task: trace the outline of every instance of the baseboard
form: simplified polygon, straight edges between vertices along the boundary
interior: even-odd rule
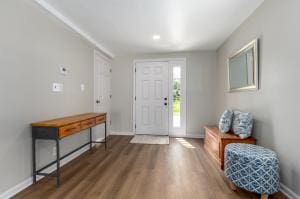
[[[300,199],[300,196],[294,192],[289,188],[285,185],[281,183],[280,186],[280,190],[284,195],[290,199]]]
[[[204,137],[204,135],[202,134],[187,134],[186,137],[189,138],[199,138],[203,139]]]
[[[32,184],[32,177],[29,178],[25,180],[13,187],[9,189],[1,194],[0,193],[0,198],[3,199],[8,199],[20,192]]]
[[[23,190],[31,185],[32,185],[33,181],[32,177],[31,177],[27,179],[18,184],[4,192],[0,194],[0,199],[8,199],[12,197]],[[86,146],[81,149],[68,156],[64,159],[60,161],[60,167],[61,167],[68,163],[79,156],[85,152],[89,150],[89,146]],[[52,166],[44,170],[44,172],[49,173],[50,173],[56,170],[56,165],[52,165]],[[43,176],[37,176],[37,181],[38,181],[45,177]],[[105,138],[100,138],[95,141],[101,141]],[[94,146],[97,144],[93,143],[93,147]]]
[[[128,136],[132,136],[136,133],[132,132],[110,132],[110,135],[117,135]]]
[[[182,138],[194,138],[199,139],[202,138],[200,139],[204,138],[204,135],[200,134],[182,134],[184,135],[177,134],[179,135],[174,134],[174,135],[171,134],[168,136],[176,138],[176,137],[179,138],[177,137]]]
[[[168,136],[172,137],[176,137],[191,138],[204,138],[204,135],[202,134],[182,134],[184,135],[177,134],[171,135],[171,134]],[[135,132],[110,132],[110,135],[114,135],[129,136],[134,136],[135,134]]]

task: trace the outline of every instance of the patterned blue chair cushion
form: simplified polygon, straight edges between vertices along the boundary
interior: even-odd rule
[[[234,133],[243,139],[250,137],[252,133],[253,123],[253,118],[251,113],[236,111],[234,111],[232,129]]]
[[[279,169],[279,161],[278,157],[274,151],[264,148],[260,146],[248,144],[238,144],[228,144],[225,149],[225,166],[224,173],[227,178],[233,183],[237,186],[246,190],[260,194],[266,194],[270,195],[278,192],[280,184]]]
[[[229,110],[225,110],[225,111],[222,115],[219,121],[219,128],[220,132],[224,133],[228,132],[231,128],[232,122],[233,112]]]

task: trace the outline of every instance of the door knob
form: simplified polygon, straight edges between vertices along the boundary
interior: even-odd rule
[[[100,102],[100,100],[96,100],[96,103],[99,104]]]
[[[164,98],[164,100],[167,100],[167,98]]]
[[[166,107],[168,103],[165,102],[164,104]]]

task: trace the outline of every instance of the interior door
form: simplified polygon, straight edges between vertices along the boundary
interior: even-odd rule
[[[107,60],[97,53],[95,53],[94,58],[94,79],[95,83],[94,88],[94,111],[97,112],[106,112],[107,114],[107,134],[109,134],[110,130],[110,117],[111,95],[111,66],[109,62]],[[94,128],[94,133],[96,138],[104,138],[104,125],[99,125]]]
[[[168,124],[169,120],[168,107],[168,95],[169,87],[168,89],[169,75],[169,62],[141,62],[136,64],[135,72],[136,74],[135,88],[136,90],[135,105],[136,117],[136,134],[168,135]]]

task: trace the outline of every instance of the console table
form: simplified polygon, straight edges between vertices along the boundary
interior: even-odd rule
[[[57,181],[57,186],[61,185],[60,184],[60,161],[75,152],[88,145],[91,149],[93,143],[104,143],[106,148],[106,138],[107,134],[106,125],[106,113],[87,113],[83,114],[77,115],[61,118],[45,121],[32,123],[32,136],[33,170],[33,183],[36,184],[36,175],[56,177]],[[36,139],[49,140],[54,140],[56,143],[56,160],[37,170],[36,167]],[[60,150],[59,141],[64,138],[71,135],[79,132],[86,129],[89,129],[89,135],[90,139],[89,142],[68,153],[65,155],[60,157]],[[100,124],[105,124],[105,136],[104,141],[92,141],[92,127]],[[56,174],[43,173],[42,171],[56,163]]]

